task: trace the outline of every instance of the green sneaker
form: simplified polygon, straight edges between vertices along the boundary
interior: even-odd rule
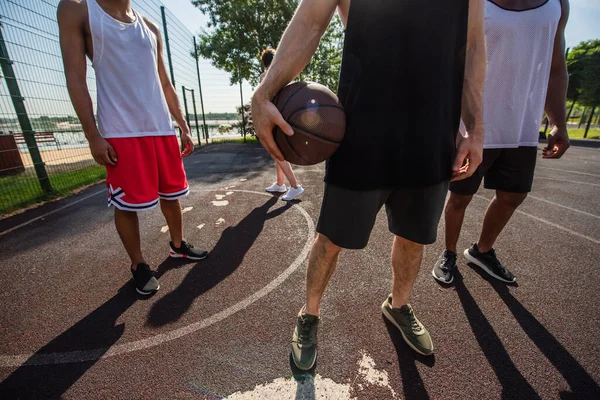
[[[305,307],[303,307],[298,314],[296,326],[293,333],[292,344],[292,351],[291,351],[294,363],[301,370],[310,370],[314,366],[317,356],[317,332],[320,321],[319,317],[305,313]]]
[[[382,311],[384,316],[394,325],[399,329],[405,342],[414,350],[421,355],[428,356],[433,354],[434,347],[429,333],[415,315],[412,307],[408,304],[404,305],[400,308],[392,308],[392,299],[391,294],[382,305]]]

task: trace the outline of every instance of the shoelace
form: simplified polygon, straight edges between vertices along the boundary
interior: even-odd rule
[[[412,330],[415,331],[420,331],[421,329],[421,327],[415,316],[413,311],[411,310],[410,310],[408,315]]]
[[[185,241],[182,241],[181,243],[181,247],[179,248],[183,249],[190,250],[194,248],[194,246],[190,244]]]
[[[489,254],[492,256],[492,260],[495,266],[499,269],[504,273],[506,273],[506,269],[500,262],[497,258],[496,254],[495,249],[490,249],[488,253]]]
[[[312,327],[313,324],[306,321],[306,319],[302,318],[302,322],[301,327],[299,338],[300,343],[305,344],[309,344],[310,342],[310,335]]]
[[[456,256],[452,255],[447,255],[445,252],[442,256],[442,260],[441,264],[440,269],[445,272],[452,272],[450,271],[454,268],[453,267],[449,267],[449,265],[453,265],[447,262],[451,259],[456,260]]]

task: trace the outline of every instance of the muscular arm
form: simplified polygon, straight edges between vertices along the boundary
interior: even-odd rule
[[[86,77],[87,70],[84,25],[87,18],[87,7],[79,0],[61,0],[57,10],[57,17],[59,28],[59,38],[64,65],[67,87],[73,106],[81,122],[86,137],[88,141],[95,160],[102,165],[115,165],[116,155],[110,146],[101,136],[95,121],[92,100],[89,94]]]
[[[465,179],[473,174],[481,162],[482,154],[484,129],[483,118],[483,90],[485,81],[487,60],[486,53],[484,22],[484,14],[485,0],[470,0],[469,5],[468,30],[466,56],[465,75],[463,87],[462,106],[462,119],[468,133],[468,137],[460,142],[453,170],[453,180]],[[468,160],[467,166],[464,161]]]
[[[557,32],[555,37],[549,81],[545,106],[545,110],[550,122],[554,127],[552,131],[548,136],[548,145],[543,152],[545,158],[559,158],[565,153],[569,146],[569,141],[566,126],[566,96],[568,85],[568,74],[565,56],[565,39],[564,34],[569,15],[569,4],[568,0],[562,0],[562,15],[558,25]]]
[[[189,144],[191,144],[191,150],[193,150],[193,144],[191,141],[190,131],[185,118],[185,115],[175,89],[167,73],[163,55],[163,45],[162,36],[158,27],[151,21],[144,17],[144,20],[150,29],[155,35],[157,39],[158,57],[158,72],[163,92],[170,112],[177,124],[181,129],[182,144],[184,148],[184,156],[191,154],[187,137],[189,137]]]
[[[276,55],[268,73],[254,94],[252,102],[252,112],[254,125],[262,144],[274,158],[283,161],[283,157],[275,144],[272,134],[273,126],[278,125],[286,134],[293,134],[293,130],[283,119],[275,107],[270,101],[281,88],[298,76],[310,60],[317,48],[320,40],[328,25],[338,5],[339,0],[303,0],[296,11],[278,46]]]

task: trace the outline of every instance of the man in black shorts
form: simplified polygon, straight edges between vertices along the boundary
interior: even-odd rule
[[[341,146],[328,162],[324,197],[318,225],[318,234],[309,257],[306,303],[299,313],[292,339],[292,356],[297,367],[306,371],[313,367],[317,353],[317,331],[320,319],[320,302],[342,248],[360,249],[366,246],[378,212],[382,206],[386,206],[390,231],[395,235],[392,251],[393,292],[383,303],[382,312],[400,331],[407,344],[421,355],[432,355],[433,347],[430,335],[407,302],[421,263],[424,244],[434,243],[449,181],[469,177],[480,164],[483,144],[482,107],[482,92],[485,75],[485,48],[483,24],[483,0],[430,0],[426,1],[360,0],[303,0],[283,36],[268,74],[253,96],[252,107],[254,125],[263,145],[277,159],[284,160],[273,139],[272,131],[275,124],[291,136],[293,131],[270,100],[285,85],[296,77],[308,63],[337,7],[346,29],[344,51],[338,95],[347,114],[347,131]],[[456,137],[461,116],[473,134],[456,148]]]
[[[484,178],[484,188],[495,190],[496,194],[487,209],[478,242],[464,251],[465,258],[494,278],[507,283],[515,282],[516,278],[497,258],[493,245],[514,212],[531,191],[536,161],[540,127],[544,109],[554,127],[548,138],[548,145],[543,152],[543,158],[559,159],[570,146],[566,126],[565,102],[568,80],[565,58],[564,30],[568,19],[569,5],[568,0],[496,0],[486,2],[485,15],[488,62],[484,96],[485,147],[482,164],[471,178],[450,184],[451,194],[445,210],[445,237],[446,249],[434,266],[432,273],[435,279],[444,283],[452,283],[455,275],[457,255],[456,248],[466,208]],[[518,12],[519,18],[514,18]]]

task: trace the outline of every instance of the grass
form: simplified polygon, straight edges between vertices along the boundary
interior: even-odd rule
[[[0,214],[7,214],[21,208],[23,208],[35,203],[61,197],[69,194],[75,189],[101,181],[106,178],[106,172],[104,167],[96,165],[72,171],[64,172],[57,171],[49,173],[49,178],[52,186],[55,192],[50,195],[44,194],[41,189],[33,170],[29,169],[21,174],[3,177],[0,177]]]
[[[243,136],[242,138],[232,139],[222,139],[224,140],[213,139],[212,143],[216,144],[227,143],[244,143],[244,141]],[[251,143],[260,143],[256,137],[251,136],[247,136],[246,139],[246,144]]]
[[[569,137],[574,139],[579,138],[583,138],[585,130],[586,129],[583,128],[579,129],[568,129]],[[596,139],[600,138],[600,129],[594,129],[590,128],[588,132],[587,138],[592,139]]]

